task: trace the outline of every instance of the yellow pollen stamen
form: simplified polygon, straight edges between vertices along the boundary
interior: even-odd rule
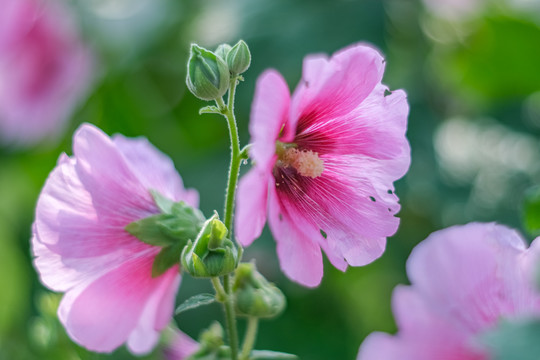
[[[319,157],[317,153],[310,150],[299,150],[294,147],[286,147],[284,148],[282,144],[278,144],[278,166],[286,167],[291,166],[295,168],[300,175],[313,178],[316,178],[320,176],[324,170],[324,161]]]

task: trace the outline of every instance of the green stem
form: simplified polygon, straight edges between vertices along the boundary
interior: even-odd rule
[[[229,231],[229,237],[234,240],[232,223],[234,207],[235,194],[238,180],[240,164],[241,164],[240,147],[236,121],[234,113],[234,100],[237,81],[235,76],[230,83],[227,106],[221,97],[215,100],[221,112],[227,118],[231,144],[231,157],[228,178],[228,182],[226,194],[224,216],[225,220],[224,223]],[[223,282],[224,288],[226,295],[224,305],[227,329],[232,360],[238,360],[238,337],[236,325],[236,318],[234,306],[234,299],[231,284],[230,275],[225,275]]]
[[[227,297],[227,294],[220,281],[219,277],[212,277],[211,280],[212,283],[216,292],[216,296],[218,301],[222,302],[226,301]]]
[[[238,336],[236,324],[236,319],[234,307],[234,301],[230,281],[230,275],[224,275],[224,287],[227,294],[226,300],[224,304],[226,319],[227,328],[229,339],[229,344],[231,352],[231,360],[238,360]]]
[[[233,78],[231,81],[228,97],[228,101],[225,114],[224,114],[227,119],[229,129],[231,145],[231,160],[229,170],[229,178],[227,188],[225,204],[225,219],[224,223],[229,231],[229,235],[231,239],[234,239],[233,234],[233,226],[232,222],[233,216],[235,195],[238,179],[241,161],[240,152],[240,147],[237,126],[234,111],[234,102],[237,79]]]
[[[258,323],[259,319],[255,317],[249,317],[248,320],[247,328],[245,336],[241,355],[240,356],[240,360],[249,360],[249,357],[255,343],[256,335],[257,337]]]

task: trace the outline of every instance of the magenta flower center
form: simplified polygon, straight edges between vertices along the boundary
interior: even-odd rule
[[[276,152],[278,159],[275,166],[279,168],[286,168],[293,167],[300,175],[313,178],[316,178],[320,176],[324,170],[324,162],[318,155],[318,153],[311,150],[299,149],[297,145],[293,143],[283,143],[279,141],[276,141]]]

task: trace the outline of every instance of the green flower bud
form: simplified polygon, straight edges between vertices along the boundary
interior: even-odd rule
[[[285,308],[286,304],[286,300],[284,295],[277,287],[270,283],[257,271],[254,263],[241,263],[236,270],[233,286],[233,291],[235,295],[235,302],[237,313],[241,315],[263,318],[271,318],[280,314]]]
[[[195,44],[191,45],[190,57],[188,61],[187,76],[186,82],[189,89],[195,96],[203,100],[214,100],[221,97],[226,93],[229,86],[230,73],[227,65],[223,59],[211,52]]]
[[[222,326],[217,322],[213,322],[209,328],[203,331],[199,337],[199,349],[187,359],[190,360],[223,360],[230,359],[230,352],[228,348],[224,346],[223,336],[224,332]]]
[[[251,60],[251,55],[248,47],[246,43],[241,39],[237,44],[233,46],[228,53],[226,58],[229,69],[232,75],[236,75],[241,74],[249,68]]]
[[[218,46],[214,53],[226,62],[227,55],[232,48],[229,44],[228,44],[225,43]]]
[[[183,249],[181,256],[181,262],[184,270],[194,277],[206,278],[226,275],[234,271],[238,264],[238,250],[232,241],[226,237],[228,231],[224,224],[220,221],[217,214],[206,221],[194,242],[189,242],[187,246]]]

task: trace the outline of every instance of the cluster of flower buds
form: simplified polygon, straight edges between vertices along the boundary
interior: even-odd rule
[[[186,81],[188,89],[197,97],[203,100],[211,101],[222,97],[228,91],[231,81],[236,81],[239,75],[243,73],[249,68],[251,60],[251,55],[248,46],[244,41],[240,40],[237,44],[232,47],[227,44],[222,44],[213,52],[206,49],[195,44],[192,44],[187,69],[187,77]]]
[[[182,251],[181,260],[182,268],[195,278],[204,278],[217,277],[229,274],[235,270],[238,265],[239,257],[237,248],[231,240],[227,238],[228,230],[224,224],[219,219],[218,215],[216,214],[206,221],[194,242],[189,241]]]

